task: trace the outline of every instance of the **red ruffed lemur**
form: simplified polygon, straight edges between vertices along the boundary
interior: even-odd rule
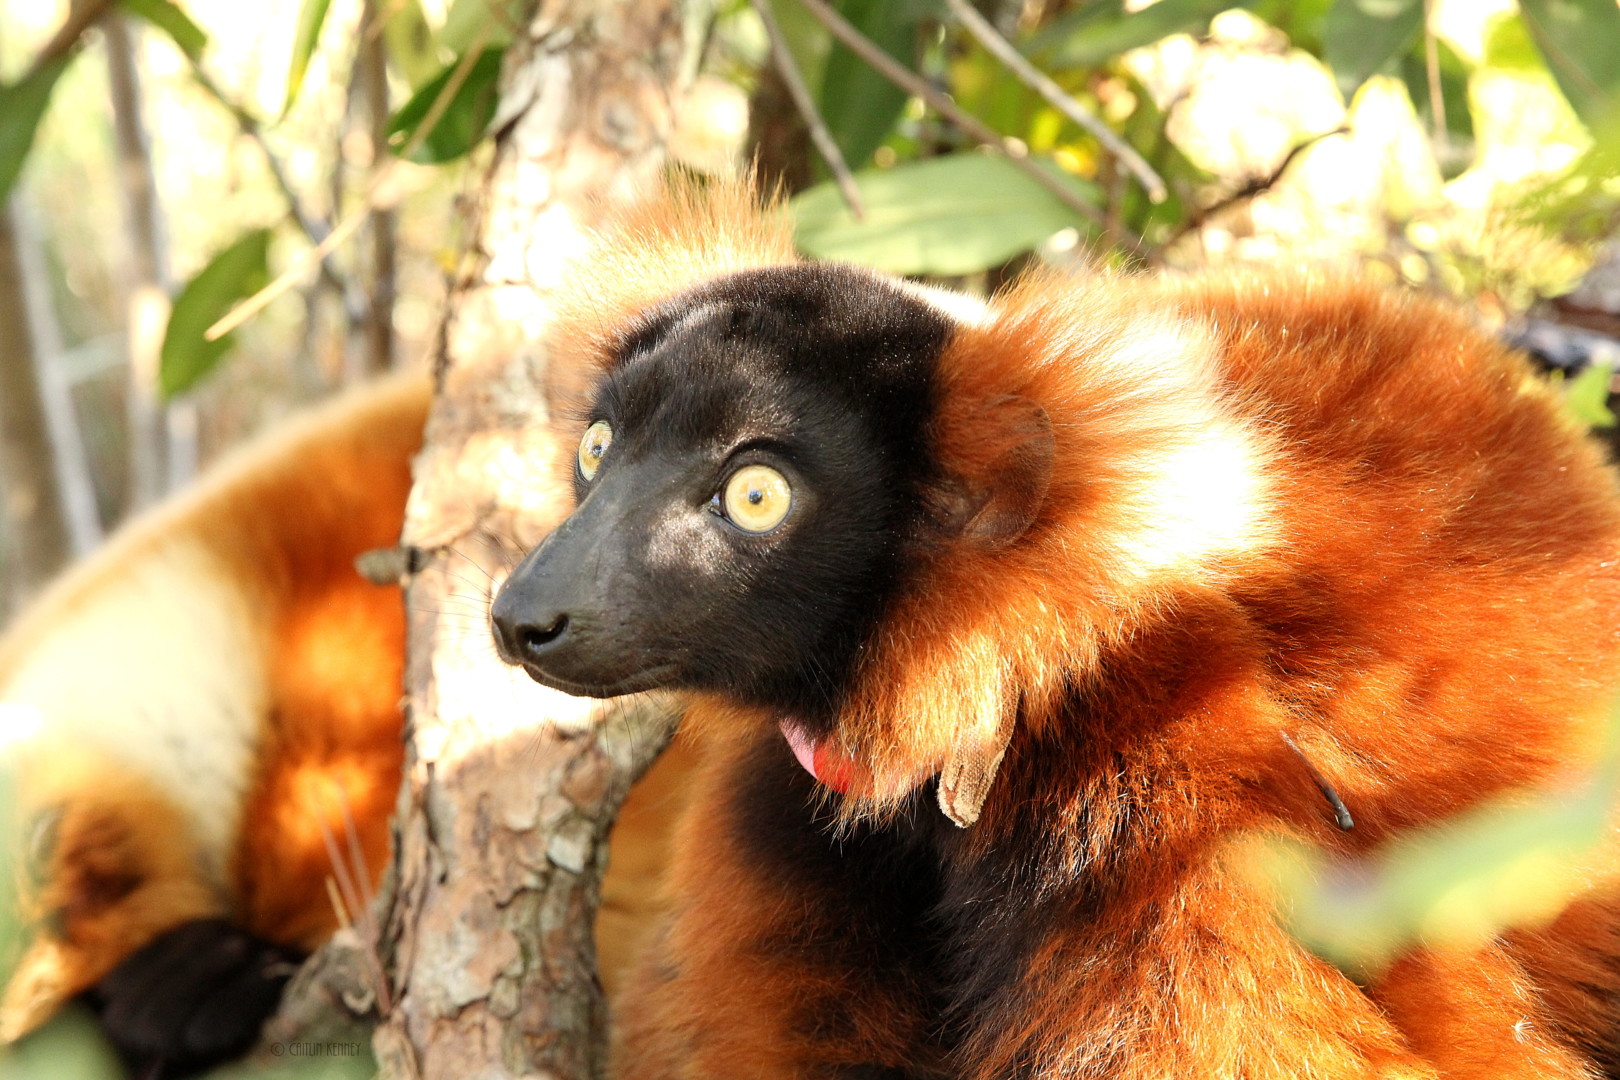
[[[399,378],[349,395],[237,452],[193,491],[139,519],[45,593],[0,640],[0,764],[15,781],[28,838],[28,907],[37,920],[35,939],[15,969],[0,1010],[0,1041],[22,1037],[76,995],[86,997],[133,1074],[149,1080],[191,1073],[248,1047],[300,957],[335,931],[328,835],[350,859],[349,825],[374,880],[389,860],[388,825],[400,784],[405,616],[400,590],[365,582],[353,566],[358,554],[397,545],[430,394],[426,378]],[[645,779],[624,808],[597,928],[603,977],[611,989],[650,900],[645,883],[663,859],[666,807],[679,798],[680,752]],[[18,723],[36,730],[18,740]]]
[[[1524,363],[1441,304],[1339,278],[1249,271],[1182,280],[1036,273],[984,305],[849,267],[795,261],[786,227],[733,192],[674,190],[614,228],[573,278],[560,309],[556,348],[594,363],[598,378],[578,389],[577,509],[510,574],[491,608],[499,649],[541,683],[593,696],[675,687],[711,746],[678,833],[668,919],[619,1008],[614,1074],[621,1080],[1446,1077],[1491,1080],[1620,1076],[1620,957],[1615,892],[1592,880],[1551,925],[1507,932],[1467,952],[1415,945],[1385,970],[1356,982],[1307,950],[1280,925],[1278,899],[1246,863],[1255,836],[1293,838],[1346,858],[1495,798],[1584,776],[1620,680],[1620,504],[1614,475]],[[1343,796],[1355,829],[1341,832],[1312,772]]]
[[[0,1038],[19,1038],[76,995],[89,994],[108,1033],[136,1072],[195,1067],[243,1049],[279,996],[296,956],[328,937],[338,924],[325,886],[330,867],[320,823],[343,837],[345,808],[356,824],[368,866],[380,870],[388,856],[386,821],[395,801],[402,758],[400,699],[405,620],[399,590],[370,585],[353,568],[357,553],[396,544],[429,397],[425,379],[405,379],[327,408],[227,461],[194,491],[142,517],[43,594],[0,640],[0,701],[36,729],[5,754],[25,818],[29,909],[39,922],[36,937],[14,971],[0,1015]]]

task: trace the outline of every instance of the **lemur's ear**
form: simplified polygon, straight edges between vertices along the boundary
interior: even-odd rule
[[[974,431],[979,445],[972,448],[973,474],[947,477],[935,490],[935,518],[946,538],[953,535],[990,547],[1006,546],[1021,537],[1036,519],[1044,503],[1051,478],[1055,449],[1054,433],[1047,413],[1036,401],[1017,395],[1008,395],[989,403]]]

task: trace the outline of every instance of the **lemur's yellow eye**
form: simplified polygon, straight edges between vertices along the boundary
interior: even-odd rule
[[[792,505],[792,493],[787,479],[775,469],[760,465],[750,465],[737,470],[726,482],[723,498],[726,515],[735,524],[746,531],[760,533],[773,529],[785,519]]]
[[[577,451],[577,462],[581,476],[587,481],[594,479],[604,455],[611,444],[613,436],[611,426],[605,421],[597,421],[590,425],[582,438]]]

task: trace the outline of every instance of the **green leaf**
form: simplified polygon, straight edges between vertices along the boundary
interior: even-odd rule
[[[1237,0],[1163,0],[1139,11],[1126,14],[1123,0],[1096,0],[1054,23],[1030,42],[1028,52],[1047,54],[1047,63],[1055,68],[1094,67],[1125,52],[1151,44],[1176,33],[1203,33],[1214,16],[1239,5]]]
[[[171,0],[123,0],[122,6],[124,10],[143,19],[169,36],[185,55],[194,60],[198,59],[208,43],[207,34]]]
[[[515,29],[524,24],[525,0],[454,0],[439,33],[439,46],[458,54],[463,54],[478,43],[491,48],[503,48],[512,42]]]
[[[1241,6],[1272,26],[1284,32],[1292,45],[1320,58],[1322,50],[1321,29],[1326,15],[1333,5],[1333,0],[1246,0]]]
[[[63,57],[33,72],[14,85],[0,85],[0,204],[8,197],[20,173],[58,77],[66,67],[70,57]]]
[[[1065,134],[1073,137],[1075,129],[1036,92],[1017,79],[1008,77],[1006,66],[975,42],[963,42],[956,50],[943,74],[958,105],[993,130],[1016,134],[1039,152],[1050,151]],[[1084,83],[1084,77],[1059,72],[1059,77],[1070,83]],[[1037,132],[1037,124],[1047,125]]]
[[[1590,130],[1606,130],[1620,112],[1620,6],[1612,0],[1520,0],[1520,14],[1564,95]]]
[[[389,60],[414,91],[434,77],[439,71],[440,61],[432,32],[421,6],[419,0],[392,0],[391,13],[383,26],[383,38]]]
[[[331,0],[303,0],[298,13],[282,111],[284,116],[290,111],[300,91],[310,61],[318,43]]]
[[[908,96],[841,44],[835,44],[826,59],[817,106],[852,170],[865,166],[898,120]],[[839,0],[836,6],[840,13],[889,55],[908,68],[915,68],[916,27],[922,12],[907,0]]]
[[[1611,134],[1594,133],[1593,145],[1563,171],[1527,179],[1522,197],[1508,204],[1507,209],[1513,218],[1546,232],[1564,237],[1572,243],[1596,245],[1603,243],[1613,233],[1618,191],[1614,186],[1614,177],[1620,177],[1620,123]]]
[[[1508,928],[1544,924],[1590,880],[1591,852],[1605,841],[1620,768],[1620,714],[1610,714],[1606,747],[1584,786],[1483,802],[1435,825],[1411,831],[1358,858],[1341,859],[1304,845],[1282,840],[1257,860],[1257,870],[1282,887],[1289,929],[1310,949],[1358,978],[1377,974],[1416,941],[1438,948],[1471,949],[1481,947]]]
[[[855,222],[832,182],[817,185],[792,200],[798,246],[811,256],[859,263],[894,273],[956,275],[983,270],[1033,248],[1061,229],[1087,224],[1046,189],[1003,157],[964,152],[859,174],[856,179],[867,210],[865,221]],[[1093,185],[1050,170],[1079,194],[1095,203],[1099,195]]]
[[[0,1051],[0,1070],[8,1080],[112,1080],[127,1075],[93,1016],[81,1006],[75,1005],[64,1010],[30,1036]]]
[[[1567,382],[1565,393],[1566,404],[1581,422],[1592,428],[1607,428],[1616,426],[1618,420],[1607,405],[1613,372],[1608,364],[1593,363]]]
[[[164,397],[173,397],[189,390],[215,368],[234,340],[231,333],[209,342],[205,336],[207,329],[231,310],[236,303],[258,292],[268,281],[268,247],[271,235],[269,228],[250,231],[215,256],[182,290],[171,311],[160,355],[159,386]]]
[[[1518,72],[1546,72],[1546,67],[1522,19],[1509,11],[1487,21],[1483,52],[1483,66],[1490,69]]]
[[[814,91],[823,84],[826,61],[833,42],[831,35],[804,5],[796,0],[765,0],[786,40],[793,59],[806,85]],[[735,49],[740,56],[756,53],[764,62],[774,66],[777,62],[770,48],[763,26],[758,23],[751,6],[745,1],[742,5],[743,18],[731,20],[729,33],[723,25],[717,32],[728,38],[727,47]],[[755,44],[758,48],[750,51],[749,46]]]
[[[1423,29],[1424,0],[1337,0],[1322,22],[1323,56],[1347,102],[1368,78],[1384,69],[1413,46]]]
[[[468,153],[483,136],[495,112],[498,101],[498,84],[504,49],[489,48],[482,51],[435,125],[411,156],[411,160],[423,164],[437,164],[454,160]],[[418,127],[429,113],[461,62],[460,57],[418,90],[390,119],[388,131],[390,147],[398,155],[411,143]]]

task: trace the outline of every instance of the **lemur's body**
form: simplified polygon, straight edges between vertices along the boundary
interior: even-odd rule
[[[252,1039],[298,957],[324,941],[338,925],[327,880],[334,873],[323,829],[349,860],[349,821],[373,878],[390,859],[388,828],[400,778],[405,614],[399,588],[370,585],[354,569],[357,554],[397,544],[431,390],[420,377],[397,379],[345,396],[237,451],[194,490],[134,522],[45,593],[0,640],[0,698],[7,720],[38,730],[3,753],[19,784],[36,882],[28,891],[38,935],[13,976],[0,1015],[0,1038],[13,1039],[50,1017],[68,998],[88,991],[113,1039],[141,1077],[175,1074],[238,1052]],[[598,926],[604,977],[615,987],[649,905],[684,767],[681,748],[630,799]]]
[[[1620,676],[1620,495],[1598,451],[1520,361],[1440,304],[1314,275],[1252,274],[1188,281],[1037,276],[980,308],[858,270],[796,263],[784,232],[736,197],[676,191],[605,238],[564,302],[559,342],[598,365],[582,395],[576,512],[510,576],[493,608],[502,652],[544,683],[597,695],[668,686],[690,695],[688,720],[716,737],[676,849],[673,918],[622,1011],[619,1078],[1104,1078],[1590,1077],[1615,1062],[1620,966],[1613,889],[1582,881],[1564,918],[1460,954],[1418,944],[1360,986],[1291,938],[1249,862],[1255,837],[1293,837],[1346,858],[1495,798],[1579,780],[1592,763]],[[1306,760],[1354,809],[1355,830],[1340,832]]]

